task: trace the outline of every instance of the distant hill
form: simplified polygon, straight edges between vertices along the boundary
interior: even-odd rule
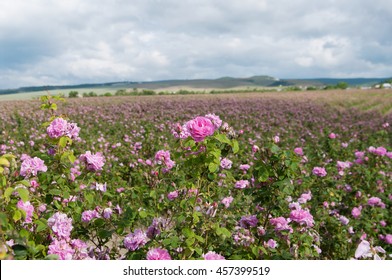
[[[125,88],[160,89],[173,87],[201,89],[201,88],[216,89],[243,88],[290,86],[316,86],[321,87],[323,86],[334,85],[340,82],[345,82],[350,86],[354,87],[361,86],[370,86],[388,80],[389,78],[332,78],[297,79],[280,79],[268,76],[254,76],[246,78],[242,78],[224,77],[216,79],[202,79],[180,80],[169,80],[142,82],[134,82],[128,81],[90,84],[68,85],[61,85],[57,86],[49,85],[45,86],[23,87],[16,89],[6,89],[0,90],[0,94],[8,94],[32,92],[57,90],[90,89],[96,89],[109,88],[116,89]]]

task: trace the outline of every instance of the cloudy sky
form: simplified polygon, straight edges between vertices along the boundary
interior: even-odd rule
[[[140,81],[174,79],[217,78],[224,76],[245,77],[256,75],[268,75],[281,78],[344,77],[392,77],[392,5],[390,0],[185,0],[66,0],[62,1],[46,0],[0,0],[0,89],[39,85],[54,85],[122,81]]]

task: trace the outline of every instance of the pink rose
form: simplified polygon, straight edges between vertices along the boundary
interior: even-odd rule
[[[214,133],[215,129],[215,128],[211,120],[205,117],[196,117],[195,119],[191,120],[186,123],[186,127],[191,136],[196,142],[200,142],[204,140],[206,136],[210,136]]]

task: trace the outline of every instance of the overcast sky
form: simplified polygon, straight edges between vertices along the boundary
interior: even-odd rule
[[[14,88],[22,86],[71,84],[122,81],[140,81],[174,79],[217,78],[224,76],[245,77],[256,75],[268,75],[281,78],[344,77],[392,77],[392,5],[391,0],[192,0],[39,0],[0,0],[0,88]]]

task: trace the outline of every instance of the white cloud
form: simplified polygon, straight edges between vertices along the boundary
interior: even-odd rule
[[[271,75],[282,78],[349,76],[391,76],[392,52],[392,40],[390,35],[392,10],[389,0],[352,0],[340,1],[328,0],[322,1],[300,0],[244,0],[240,1],[218,0],[167,0],[103,1],[83,0],[58,1],[40,0],[1,0],[0,5],[0,89],[31,85],[100,82],[127,80],[133,81],[180,78],[214,78],[225,76]]]

